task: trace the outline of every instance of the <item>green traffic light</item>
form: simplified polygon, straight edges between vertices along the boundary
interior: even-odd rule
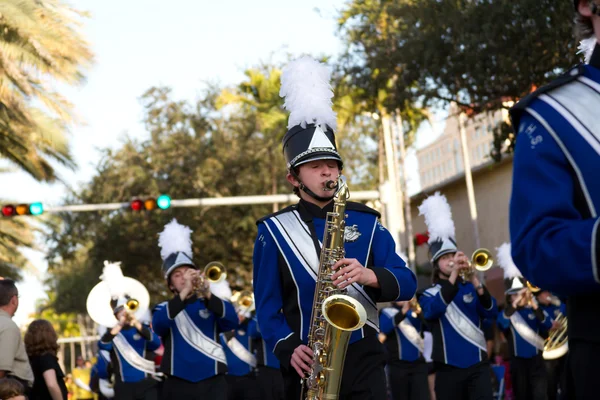
[[[170,208],[171,202],[171,198],[167,195],[162,195],[157,198],[156,203],[158,207],[159,208],[163,210]]]
[[[30,204],[29,209],[31,215],[41,215],[43,212],[44,211],[42,203],[38,202],[36,203],[34,203]]]

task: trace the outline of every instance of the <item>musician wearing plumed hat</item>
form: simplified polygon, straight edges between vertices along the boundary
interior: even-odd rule
[[[156,306],[153,316],[153,327],[163,341],[164,349],[160,370],[168,377],[163,384],[162,399],[174,399],[191,400],[208,398],[213,399],[226,400],[227,386],[224,375],[228,369],[224,350],[219,342],[218,332],[235,329],[238,325],[237,315],[231,303],[215,294],[220,287],[212,284],[198,269],[193,260],[191,235],[192,231],[189,227],[179,224],[175,219],[165,226],[159,237],[159,244],[163,261],[162,268],[167,285],[174,295],[172,299]]]
[[[101,281],[90,292],[87,299],[87,310],[93,320],[104,328],[99,343],[98,361],[94,371],[98,375],[100,388],[103,393],[110,394],[117,400],[156,400],[158,396],[156,376],[160,375],[156,371],[154,363],[146,358],[147,353],[154,352],[161,344],[160,339],[149,326],[149,293],[142,283],[132,278],[124,276],[119,262],[111,262],[105,261]],[[114,376],[112,388],[109,385],[108,364],[112,365]]]
[[[287,165],[287,179],[300,199],[298,203],[258,220],[258,233],[254,248],[254,289],[258,322],[269,351],[274,352],[280,362],[285,385],[285,398],[299,398],[301,390],[300,378],[313,371],[313,377],[317,377],[312,367],[317,360],[313,360],[314,350],[306,346],[311,325],[317,278],[324,235],[327,213],[334,210],[334,197],[343,199],[345,206],[345,230],[336,225],[338,234],[343,235],[345,256],[333,264],[332,285],[340,289],[346,289],[348,295],[365,310],[364,326],[352,332],[342,371],[323,371],[324,374],[341,374],[340,399],[384,398],[385,394],[384,350],[377,338],[378,326],[377,302],[408,300],[414,296],[417,279],[396,252],[391,234],[380,224],[378,212],[358,203],[346,201],[347,185],[341,176],[343,161],[336,144],[336,115],[332,108],[333,92],[330,85],[330,71],[326,66],[308,57],[303,57],[288,64],[282,72],[280,96],[285,97],[285,108],[290,112],[288,130],[283,139],[283,151]]]
[[[438,400],[453,399],[492,399],[492,391],[486,342],[482,326],[482,319],[494,319],[498,316],[496,302],[474,272],[465,254],[457,248],[455,237],[455,228],[450,207],[445,196],[438,192],[424,200],[419,209],[420,214],[424,216],[429,233],[429,248],[433,270],[433,286],[424,291],[420,301],[424,318],[430,323],[433,339],[432,357],[436,368],[435,392]]]
[[[600,306],[600,217],[600,187],[597,176],[600,163],[600,124],[597,119],[600,105],[600,0],[560,0],[574,5],[574,13],[565,13],[564,18],[571,19],[575,16],[577,32],[584,61],[553,81],[520,100],[510,111],[516,138],[513,166],[513,182],[510,206],[510,228],[513,258],[525,277],[533,284],[568,298],[569,334],[569,351],[567,380],[570,384],[569,397],[574,398],[598,398],[597,378],[600,374]],[[541,17],[545,11],[540,8]],[[565,58],[565,68],[569,65]]]
[[[504,312],[500,313],[497,320],[498,326],[503,332],[509,344],[511,373],[514,394],[516,400],[542,400],[547,399],[547,377],[542,355],[545,340],[540,334],[547,335],[549,330],[552,326],[552,320],[548,315],[539,305],[531,289],[512,260],[510,243],[505,243],[498,248],[497,259],[499,265],[503,268],[506,288],[506,300]]]

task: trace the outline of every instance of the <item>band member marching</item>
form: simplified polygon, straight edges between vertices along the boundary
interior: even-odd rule
[[[256,322],[251,319],[251,313],[253,301],[251,292],[244,291],[235,293],[231,299],[236,309],[239,320],[239,326],[234,330],[220,334],[220,339],[226,354],[228,369],[227,377],[228,387],[228,400],[245,400],[262,399],[256,376],[257,361],[256,356],[252,351],[252,331],[256,330],[255,326]]]
[[[598,211],[600,207],[600,187],[597,183],[597,172],[600,161],[600,125],[597,120],[600,107],[600,27],[600,2],[596,0],[574,0],[576,19],[576,31],[589,49],[586,53],[586,64],[575,67],[559,78],[521,100],[511,111],[511,117],[516,136],[512,193],[510,208],[510,225],[513,260],[521,267],[523,275],[533,284],[568,298],[567,308],[569,319],[569,349],[567,381],[568,397],[576,399],[597,398],[597,378],[600,374],[600,307],[600,240]],[[573,15],[564,15],[570,20]]]
[[[510,367],[513,386],[513,391],[516,400],[547,400],[547,381],[546,372],[541,352],[544,348],[544,338],[540,337],[540,332],[546,334],[552,325],[551,319],[538,304],[536,298],[522,277],[520,272],[513,262],[510,253],[512,248],[508,242],[498,248],[498,264],[503,268],[506,287],[506,303],[505,310],[497,316],[498,325],[508,340],[511,358]]]
[[[497,318],[497,307],[494,299],[477,277],[464,253],[457,249],[455,238],[455,230],[450,208],[445,196],[436,193],[425,200],[419,208],[420,214],[424,215],[428,228],[431,259],[433,266],[433,287],[425,290],[420,300],[423,313],[431,328],[433,339],[433,350],[432,355],[436,371],[435,392],[438,400],[453,399],[492,399],[492,391],[488,358],[485,338],[481,326],[482,318]]]
[[[356,328],[364,323],[364,327],[352,331],[347,350],[343,370],[324,370],[327,382],[341,382],[340,398],[385,398],[385,354],[377,338],[378,320],[376,302],[408,300],[415,294],[416,278],[395,251],[395,244],[390,234],[379,222],[377,212],[361,204],[346,201],[347,191],[340,176],[343,164],[335,144],[336,117],[331,107],[330,71],[323,65],[305,56],[289,64],[283,71],[281,95],[285,97],[285,106],[291,113],[287,132],[283,140],[283,149],[288,168],[287,179],[300,199],[298,203],[259,220],[257,238],[254,249],[254,289],[259,326],[267,344],[280,361],[285,387],[285,399],[299,399],[303,387],[314,384],[318,370],[311,368],[319,362],[341,361],[344,357],[313,357],[322,347],[322,342],[310,349],[306,343],[319,340],[320,331],[309,337],[309,331],[318,326],[332,326],[321,313],[322,309],[314,300],[327,295],[319,287],[345,291],[337,309],[355,312]],[[324,244],[326,221],[331,229]],[[346,207],[342,214],[332,212]],[[344,239],[343,249],[336,245]],[[299,380],[309,374],[303,385]],[[345,216],[345,231],[342,223]],[[320,262],[321,256],[328,259]]]
[[[160,369],[168,377],[163,384],[162,399],[213,399],[226,400],[227,384],[224,375],[227,371],[226,358],[218,337],[218,332],[234,330],[238,325],[237,315],[231,303],[211,294],[209,280],[205,273],[200,273],[192,260],[192,252],[191,229],[172,220],[159,235],[159,244],[163,261],[162,268],[168,287],[175,294],[172,299],[156,306],[153,316],[153,327],[164,343],[164,354],[162,358]]]
[[[557,296],[546,290],[542,289],[534,293],[541,308],[548,314],[552,321],[552,327],[550,330],[550,337],[545,347],[543,355],[546,368],[548,387],[548,400],[555,400],[562,397],[562,394],[566,393],[565,369],[568,350],[568,338],[567,334],[564,330],[567,323],[567,317],[566,304]],[[548,342],[552,341],[554,335],[561,336],[559,341],[552,348],[548,348]]]
[[[114,398],[118,400],[158,400],[157,381],[153,378],[156,374],[154,363],[146,358],[146,353],[156,350],[161,344],[158,336],[150,329],[149,325],[138,322],[148,312],[149,295],[145,287],[138,281],[132,278],[124,277],[119,263],[113,263],[105,262],[101,278],[102,282],[95,286],[88,296],[87,303],[88,312],[93,320],[102,325],[110,327],[102,336],[98,344],[99,350],[110,352],[110,361],[113,366],[114,380]]]
[[[411,301],[396,302],[392,306],[382,309],[380,316],[380,330],[387,336],[384,344],[388,351],[388,373],[393,399],[429,400],[428,369],[423,354],[424,350],[423,329],[424,322],[421,308],[415,296]]]

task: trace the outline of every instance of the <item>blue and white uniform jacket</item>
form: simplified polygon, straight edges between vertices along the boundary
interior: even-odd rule
[[[257,359],[257,365],[276,369],[280,369],[280,365],[279,361],[272,351],[269,351],[269,347],[267,346],[263,337],[261,333],[257,318],[255,316],[249,324],[248,330],[250,335],[253,339],[251,348]]]
[[[541,307],[534,311],[532,307],[521,307],[516,310],[509,305],[506,310],[499,314],[497,321],[498,326],[504,333],[507,338],[512,357],[525,358],[533,358],[543,351],[545,339],[539,333],[547,334],[552,325],[552,320],[546,312]]]
[[[326,213],[332,210],[333,201],[323,209],[302,199],[298,204],[291,206],[258,221],[258,234],[254,249],[254,289],[258,322],[267,345],[275,354],[284,368],[288,368],[292,352],[299,344],[306,344],[311,321],[316,278],[319,264],[320,250],[324,232]],[[348,293],[366,307],[367,317],[366,325],[352,334],[350,343],[378,333],[378,314],[376,302],[408,300],[414,295],[416,288],[416,277],[395,250],[395,244],[390,234],[379,222],[377,212],[359,203],[348,202],[346,210],[345,248],[346,258],[355,258],[363,265],[373,270],[381,287],[377,289],[354,284],[349,288]]]
[[[424,342],[422,332],[423,325],[422,316],[414,315],[410,309],[407,314],[404,314],[401,307],[394,305],[395,306],[383,308],[380,314],[380,329],[387,336],[384,344],[388,352],[390,362],[401,360],[406,362],[423,361]]]
[[[486,318],[493,319],[497,318],[497,306],[495,300],[484,286],[484,294],[480,297],[471,282],[457,282],[453,285],[447,280],[440,280],[436,285],[424,291],[419,301],[423,311],[423,315],[430,326],[433,339],[432,357],[433,361],[461,368],[467,368],[488,359],[486,342],[482,328],[482,320]]]
[[[112,335],[108,329],[99,341],[99,349],[109,351],[114,373],[116,377],[116,382],[131,383],[138,382],[155,373],[155,367],[153,361],[146,359],[146,352],[151,352],[160,347],[161,343],[160,339],[156,333],[154,333],[148,325],[143,324],[140,332],[135,327],[127,326],[122,329],[117,335]]]
[[[257,365],[257,359],[251,348],[252,338],[249,331],[250,329],[249,325],[254,322],[246,320],[236,329],[228,332],[224,332],[220,333],[220,341],[224,349],[227,361],[227,374],[234,376],[244,376],[253,372]]]
[[[600,187],[598,183],[598,168],[600,164],[600,45],[596,45],[590,64],[577,66],[565,75],[521,100],[510,112],[517,135],[514,159],[514,171],[510,213],[510,228],[512,248],[512,257],[524,276],[537,286],[568,297],[569,339],[584,339],[600,343],[600,307],[600,237],[599,227]]]
[[[160,368],[161,372],[192,382],[198,382],[226,372],[227,368],[225,353],[219,341],[218,334],[223,331],[229,331],[237,328],[238,324],[237,314],[232,304],[213,295],[208,301],[193,296],[183,302],[177,294],[170,300],[156,306],[153,316],[153,327],[163,341],[164,347],[164,352]]]

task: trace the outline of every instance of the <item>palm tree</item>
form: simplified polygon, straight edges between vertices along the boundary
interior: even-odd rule
[[[68,126],[75,121],[72,105],[53,88],[56,83],[79,84],[84,80],[83,70],[90,65],[93,57],[88,45],[78,30],[80,24],[78,20],[86,14],[67,6],[59,0],[3,0],[0,4],[0,157],[6,158],[14,165],[41,181],[54,181],[56,176],[50,160],[75,168],[66,137]]]
[[[76,122],[72,105],[54,89],[55,84],[79,84],[84,80],[83,70],[90,65],[93,57],[88,45],[78,31],[80,18],[85,14],[67,6],[59,0],[1,0],[0,5],[0,160],[7,159],[12,166],[24,171],[39,181],[53,182],[57,179],[51,160],[74,169],[75,164],[69,150],[67,136],[69,124]],[[23,218],[4,218],[0,215],[0,276],[20,278],[19,270],[27,266],[28,262],[19,250],[24,247],[34,248],[33,227]],[[8,171],[4,167],[0,173]]]

